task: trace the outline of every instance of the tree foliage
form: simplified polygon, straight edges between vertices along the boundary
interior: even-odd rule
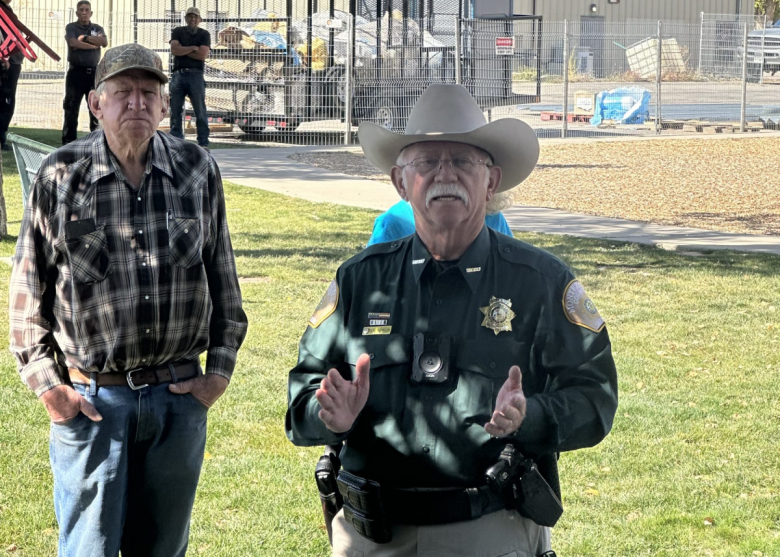
[[[767,20],[773,22],[779,18],[780,18],[780,0],[755,0],[755,10],[757,15],[767,15]]]

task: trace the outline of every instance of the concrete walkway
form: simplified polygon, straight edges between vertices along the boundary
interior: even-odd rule
[[[237,149],[219,149],[211,152],[219,165],[223,178],[232,182],[317,202],[327,202],[372,209],[385,210],[398,201],[398,195],[391,185],[332,172],[294,161],[288,158],[293,153],[342,150],[342,146],[314,147]],[[625,220],[569,213],[552,209],[523,206],[515,206],[503,212],[513,230],[625,241],[652,245],[671,250],[686,251],[723,249],[780,254],[780,236],[768,236],[733,234],[705,230],[644,223]]]

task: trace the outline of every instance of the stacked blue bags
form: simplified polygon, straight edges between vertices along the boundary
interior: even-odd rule
[[[643,124],[649,117],[649,106],[651,95],[649,91],[636,87],[623,87],[598,93],[595,103],[594,115],[589,122],[596,127],[604,120],[610,120],[622,124]]]

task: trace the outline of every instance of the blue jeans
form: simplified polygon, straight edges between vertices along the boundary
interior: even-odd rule
[[[196,119],[197,131],[197,141],[200,146],[207,147],[209,143],[209,128],[205,98],[205,83],[203,71],[179,71],[172,74],[169,84],[170,98],[170,134],[175,137],[183,139],[182,123],[184,102],[185,96],[188,96],[193,107]]]
[[[93,422],[82,413],[64,424],[51,424],[50,457],[54,480],[54,507],[60,530],[58,556],[63,557],[117,557],[121,549],[123,557],[177,557],[185,555],[188,543],[190,517],[204,454],[208,410],[190,394],[177,395],[169,392],[167,383],[134,391],[125,386],[102,387],[74,385],[75,389],[96,407],[103,417],[101,422]]]

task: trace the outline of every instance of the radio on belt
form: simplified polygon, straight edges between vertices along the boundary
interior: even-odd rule
[[[414,357],[411,381],[416,384],[433,383],[442,383],[448,381],[451,355],[451,337],[445,334],[425,333],[420,332],[413,337]]]

